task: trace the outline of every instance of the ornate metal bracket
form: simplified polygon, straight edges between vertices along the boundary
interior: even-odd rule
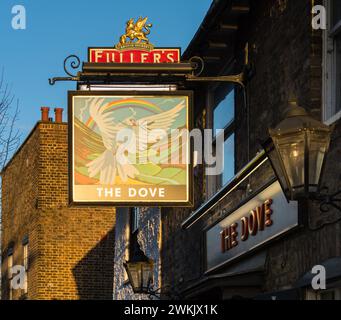
[[[243,88],[245,88],[245,84],[244,82],[246,77],[245,76],[244,72],[243,72],[237,75],[226,76],[206,77],[198,77],[194,75],[187,75],[186,78],[187,81],[208,82],[224,82],[235,83],[239,85]]]
[[[243,71],[239,74],[233,75],[213,76],[205,77],[200,77],[205,67],[205,61],[201,58],[196,56],[192,57],[189,61],[192,65],[194,71],[192,75],[186,75],[186,81],[207,82],[223,82],[234,83],[240,85],[245,90],[245,82],[250,75],[251,75],[252,67],[249,62],[249,46],[250,45],[246,44],[244,52],[245,52],[244,63],[244,67]]]
[[[178,293],[173,290],[172,290],[170,286],[164,286],[163,288],[159,288],[155,290],[154,290],[150,287],[148,290],[149,299],[153,297],[159,300],[161,300],[161,295],[171,300],[183,300],[183,297]],[[166,288],[166,291],[162,292],[162,295],[161,293],[161,289],[165,290]]]
[[[245,46],[245,61],[243,70],[240,74],[232,75],[201,77],[200,76],[204,70],[205,66],[205,62],[201,57],[195,56],[190,59],[189,63],[175,64],[166,68],[166,70],[154,68],[157,66],[148,67],[148,71],[154,71],[157,73],[167,76],[172,76],[185,77],[186,81],[197,82],[226,82],[238,84],[245,90],[245,82],[249,77],[252,69],[249,63],[249,54],[248,45]],[[75,74],[73,71],[79,69],[81,65],[81,62],[78,56],[74,55],[69,55],[64,61],[64,71],[70,77],[55,77],[49,79],[49,84],[53,85],[58,81],[80,81],[85,78],[89,78],[89,74],[80,71]],[[130,74],[135,74],[137,70],[130,70],[132,66],[128,71],[127,66],[123,66],[127,69],[122,75],[122,72],[118,67],[108,66],[108,68],[104,68],[100,66],[97,72],[92,72],[91,76],[97,76],[98,78],[111,76],[124,77]],[[86,62],[83,66],[83,70],[86,66]]]
[[[64,72],[70,77],[57,77],[51,78],[49,79],[49,83],[50,85],[54,85],[56,81],[78,81],[79,79],[78,75],[73,74],[69,69],[70,68],[74,70],[76,70],[80,68],[81,62],[79,57],[75,55],[71,55],[64,59]]]
[[[322,192],[313,196],[313,200],[319,202],[320,204],[320,208],[321,212],[325,213],[329,212],[331,208],[334,208],[341,212],[341,190],[338,191],[332,194],[328,194],[329,188],[326,187],[322,189]]]
[[[205,67],[205,63],[203,59],[201,57],[197,56],[193,56],[193,57],[189,59],[189,61],[194,71],[192,76],[199,77],[203,71]]]

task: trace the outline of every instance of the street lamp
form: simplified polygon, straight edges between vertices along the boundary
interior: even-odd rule
[[[134,248],[131,259],[125,262],[124,266],[128,276],[128,278],[133,290],[137,294],[150,294],[151,290],[150,286],[151,286],[153,279],[153,268],[154,264],[153,260],[148,258],[141,249],[136,239],[136,243],[134,244]]]
[[[316,199],[327,202],[331,202],[327,196],[321,199],[320,189],[321,175],[330,143],[332,130],[326,125],[310,117],[302,107],[297,106],[296,102],[291,102],[284,120],[274,129],[269,129],[270,138],[262,145],[268,157],[285,195],[288,201],[306,198]]]
[[[154,261],[146,256],[144,252],[142,251],[137,239],[137,232],[132,234],[131,243],[131,254],[130,259],[123,264],[128,276],[129,281],[135,294],[146,294],[152,297],[157,299],[161,299],[161,287],[155,290],[152,287],[153,281]],[[164,285],[162,295],[170,298],[169,299],[177,298],[182,299],[180,293],[173,291],[170,286]],[[166,287],[169,290],[165,291]]]

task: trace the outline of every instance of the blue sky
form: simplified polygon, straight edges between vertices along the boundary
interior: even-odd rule
[[[120,35],[124,33],[125,23],[129,18],[141,16],[148,16],[153,26],[149,39],[155,46],[166,47],[181,47],[183,52],[198,28],[210,5],[213,0],[175,0],[171,1],[157,0],[99,0],[95,1],[83,0],[26,0],[21,1],[0,0],[0,69],[4,69],[5,80],[11,87],[13,92],[20,103],[20,118],[18,124],[24,138],[40,117],[40,106],[67,108],[67,90],[75,90],[75,83],[57,83],[53,86],[48,85],[48,78],[56,76],[65,76],[63,69],[64,58],[71,54],[77,54],[84,62],[87,58],[87,48],[93,46],[112,46],[117,43]],[[27,23],[26,30],[13,30],[11,23],[13,16],[11,8],[16,5],[23,5],[26,9]]]

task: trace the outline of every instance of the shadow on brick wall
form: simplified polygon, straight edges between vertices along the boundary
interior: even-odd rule
[[[114,254],[115,230],[113,229],[106,234],[94,248],[90,250],[80,262],[74,267],[72,271],[76,282],[80,300],[113,300],[113,288],[114,266]]]

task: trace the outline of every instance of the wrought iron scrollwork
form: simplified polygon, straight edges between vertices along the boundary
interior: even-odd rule
[[[69,66],[73,69],[76,70],[80,67],[81,63],[80,59],[78,56],[74,55],[69,55],[64,61],[64,69],[65,73],[71,77],[75,77],[77,76],[73,74],[68,70]]]
[[[193,56],[193,57],[189,59],[189,61],[191,64],[194,70],[194,76],[200,76],[202,73],[205,67],[205,63],[203,59],[201,57],[197,56]]]
[[[50,85],[54,85],[56,81],[77,81],[79,80],[77,74],[72,73],[72,70],[73,70],[77,70],[81,65],[81,61],[79,57],[73,54],[65,58],[63,67],[65,73],[70,77],[57,77],[51,78],[49,79],[49,83]]]
[[[311,199],[312,200],[320,205],[320,211],[324,214],[328,213],[331,209],[335,209],[341,212],[341,190],[339,190],[333,194],[329,194],[329,188],[327,187],[323,187],[320,192],[312,196]],[[316,231],[321,229],[327,226],[328,225],[332,225],[341,221],[341,216],[339,215],[338,214],[337,218],[331,221],[325,221],[321,224],[319,225],[315,225],[312,227],[309,218],[309,229],[312,231]]]
[[[314,200],[319,202],[320,204],[320,211],[324,213],[325,213],[329,212],[332,207],[340,211],[341,211],[341,190],[338,191],[332,194],[329,194],[329,188],[325,187],[321,191],[318,195],[314,196]]]
[[[148,289],[148,294],[150,299],[156,298],[157,300],[161,300],[161,296],[163,296],[169,300],[183,300],[183,296],[178,292],[172,289],[174,288],[170,287],[172,286],[166,285],[162,287],[164,288],[159,288],[155,290],[154,290],[151,288]]]

